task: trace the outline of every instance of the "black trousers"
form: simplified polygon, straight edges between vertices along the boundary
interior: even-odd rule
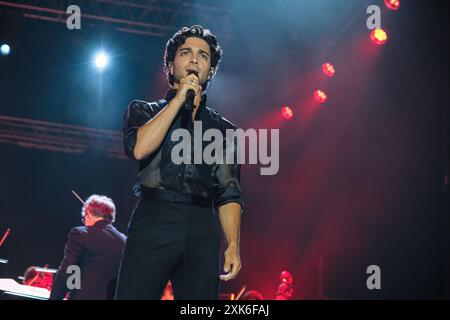
[[[218,299],[220,264],[220,244],[221,234],[218,216],[212,209],[185,203],[179,203],[157,199],[139,198],[128,227],[128,236],[121,264],[116,292],[116,299],[146,299],[159,300],[169,279],[171,281],[175,299]]]

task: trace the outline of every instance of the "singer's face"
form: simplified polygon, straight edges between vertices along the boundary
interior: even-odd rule
[[[188,75],[190,70],[194,70],[198,72],[199,82],[202,86],[208,80],[208,76],[211,68],[211,56],[209,44],[205,40],[195,37],[188,37],[183,45],[179,47],[175,55],[174,64],[174,88],[177,88],[180,80]]]

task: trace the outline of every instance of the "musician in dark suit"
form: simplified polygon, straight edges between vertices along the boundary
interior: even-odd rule
[[[64,256],[55,278],[50,296],[50,300],[62,300],[68,293],[68,299],[75,300],[99,300],[112,299],[114,295],[115,285],[123,248],[127,238],[112,225],[115,220],[115,205],[111,199],[105,196],[93,195],[86,200],[82,210],[82,219],[84,226],[71,228],[65,248]],[[77,268],[79,272],[78,286],[76,278]]]

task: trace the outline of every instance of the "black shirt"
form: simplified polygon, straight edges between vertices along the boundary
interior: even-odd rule
[[[191,135],[191,158],[194,159],[194,144],[194,140],[192,120],[192,115],[183,108],[181,108],[171,125],[160,147],[150,155],[139,162],[139,170],[136,183],[133,189],[136,196],[142,196],[142,187],[154,188],[209,198],[213,201],[214,208],[232,202],[239,203],[242,211],[243,203],[240,185],[240,165],[237,160],[237,151],[236,138],[233,139],[234,149],[234,164],[220,163],[206,164],[203,160],[201,164],[195,164],[192,159],[192,164],[175,164],[171,159],[172,148],[181,141],[172,141],[171,136],[174,130],[185,127]],[[176,89],[169,89],[166,94],[165,99],[150,103],[138,100],[131,101],[124,115],[124,146],[126,155],[131,159],[136,160],[134,156],[134,149],[136,142],[138,128],[146,123],[165,107],[176,94]],[[226,136],[226,129],[236,130],[235,126],[214,110],[206,106],[206,94],[203,95],[195,117],[195,121],[201,121],[202,127],[202,133],[211,128],[219,129],[222,133],[225,140]],[[203,149],[211,142],[202,142]],[[227,146],[225,141],[222,146]]]

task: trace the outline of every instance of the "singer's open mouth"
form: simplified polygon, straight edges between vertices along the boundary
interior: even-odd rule
[[[198,78],[199,74],[199,71],[198,71],[194,69],[190,68],[186,70],[186,71],[188,75],[192,73],[196,75]]]

